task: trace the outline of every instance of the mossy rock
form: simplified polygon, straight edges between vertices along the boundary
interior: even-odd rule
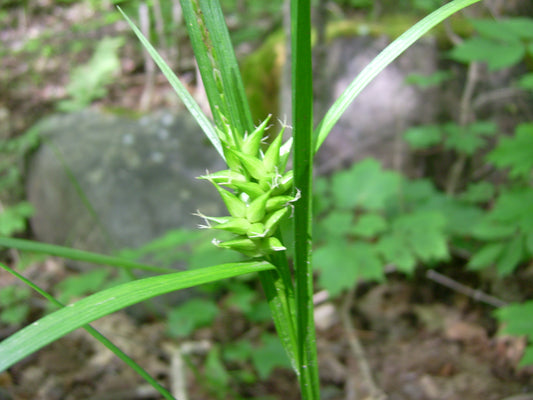
[[[280,101],[280,90],[281,78],[286,56],[285,48],[286,44],[286,36],[281,29],[271,34],[262,46],[245,59],[242,65],[242,74],[254,121],[260,121],[270,114],[276,115],[279,111]],[[328,22],[326,30],[326,40],[330,43],[337,39],[345,37],[366,36],[376,37],[387,36],[393,41],[418,21],[413,15],[387,15],[379,21],[368,21],[361,17]],[[472,32],[472,26],[464,16],[454,16],[449,20],[455,33],[461,36],[469,36]],[[449,40],[441,23],[431,31],[431,35],[436,36],[438,47],[443,48],[449,47]]]
[[[262,121],[270,114],[275,114],[279,109],[279,94],[282,70],[285,62],[285,47],[286,39],[283,31],[277,31],[272,33],[261,47],[245,59],[242,68],[242,74],[246,92],[252,112],[254,121]]]

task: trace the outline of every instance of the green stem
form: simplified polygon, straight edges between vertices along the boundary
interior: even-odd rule
[[[300,371],[299,377],[303,399],[320,399],[318,375],[315,331],[313,313],[313,278],[311,260],[312,164],[313,151],[312,144],[312,126],[313,122],[312,109],[313,101],[311,43],[311,25],[310,0],[291,0],[291,52],[294,153],[294,183],[301,196],[300,200],[295,203],[294,222],[295,226],[294,233],[296,289],[298,352]]]

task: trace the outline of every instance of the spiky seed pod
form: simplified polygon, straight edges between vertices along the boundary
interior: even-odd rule
[[[278,166],[279,162],[280,154],[280,150],[282,142],[282,137],[283,133],[281,131],[270,145],[265,154],[263,158],[263,167],[265,172],[273,174],[277,172],[276,170]]]
[[[275,211],[267,216],[264,221],[264,226],[266,233],[267,237],[270,234],[274,233],[274,231],[277,227],[282,219],[287,215],[289,214],[290,209],[286,207]]]
[[[244,138],[241,148],[242,153],[252,156],[257,156],[266,127],[269,121],[271,116],[270,115],[250,134]]]
[[[226,206],[230,214],[235,217],[245,217],[246,213],[247,205],[240,199],[232,193],[226,190],[215,184],[215,187],[219,193]]]
[[[231,249],[239,251],[254,252],[257,250],[257,244],[252,239],[246,238],[237,238],[239,239],[234,239],[222,242],[214,242],[219,247]]]
[[[292,202],[295,201],[295,197],[287,195],[280,195],[282,196],[277,196],[271,197],[267,200],[266,207],[266,211],[268,212],[276,210],[283,208],[287,206]]]
[[[282,176],[277,179],[272,188],[272,194],[278,196],[276,195],[281,195],[285,194],[292,188],[293,180],[293,171],[291,170],[286,173]]]
[[[258,184],[254,182],[244,182],[236,181],[229,184],[224,185],[243,193],[246,193],[250,199],[254,199],[264,194],[265,190]]]
[[[237,150],[230,149],[229,151],[234,157],[238,159],[242,167],[248,172],[250,176],[259,181],[266,178],[265,170],[262,161],[256,157],[245,154]]]
[[[238,251],[249,257],[261,257],[276,251],[286,250],[283,244],[273,236],[282,219],[289,215],[292,202],[298,200],[299,196],[290,196],[289,192],[292,188],[293,175],[292,171],[283,174],[291,146],[291,140],[282,145],[283,130],[278,134],[263,155],[260,148],[270,116],[252,132],[243,138],[232,131],[230,126],[225,126],[220,136],[229,169],[204,175],[200,179],[206,179],[213,183],[223,200],[231,216],[220,218],[200,216],[204,217],[209,228],[211,222],[215,223],[213,228],[230,232],[238,236],[233,239],[222,242],[214,241],[217,246]],[[226,120],[220,115],[222,121]]]
[[[224,185],[228,185],[234,182],[247,182],[247,177],[240,173],[229,169],[228,170],[224,170],[209,174],[200,176],[196,179],[202,179],[209,180],[215,183]]]
[[[258,222],[258,223],[251,224],[247,233],[248,238],[260,238],[265,236],[266,234],[265,225],[262,223]]]
[[[268,254],[272,252],[273,251],[281,251],[286,250],[286,248],[276,237],[272,236],[265,239],[262,243],[262,250]]]
[[[266,213],[266,203],[270,196],[270,192],[266,192],[266,193],[253,200],[250,204],[246,209],[246,218],[252,223],[260,222],[264,217]]]
[[[213,226],[214,229],[224,230],[239,235],[248,235],[252,226],[252,224],[245,218],[230,217],[226,222],[218,224]]]

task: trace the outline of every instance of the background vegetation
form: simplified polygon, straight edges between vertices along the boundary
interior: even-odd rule
[[[313,256],[318,286],[340,304],[360,284],[382,283],[390,276],[410,279],[414,285],[424,284],[422,278],[428,269],[440,271],[500,300],[494,312],[485,307],[484,312],[498,320],[498,331],[529,338],[529,344],[520,360],[520,366],[533,365],[533,303],[531,290],[533,249],[533,154],[532,93],[533,19],[490,8],[474,18],[462,19],[457,29],[443,33],[442,55],[450,66],[431,76],[411,76],[406,83],[426,87],[465,86],[458,108],[433,125],[410,127],[403,136],[413,155],[413,168],[408,171],[384,170],[378,161],[371,159],[360,160],[347,169],[317,179],[314,192],[316,209],[313,220],[316,243]],[[149,11],[151,39],[175,69],[191,77],[194,70],[182,23],[172,11],[173,1],[148,1],[62,1],[57,10],[75,5],[92,13],[91,20],[70,24],[72,35],[53,27],[43,29],[37,37],[20,41],[15,47],[0,49],[3,60],[24,60],[28,68],[2,69],[0,103],[9,117],[8,130],[1,132],[0,155],[0,235],[6,237],[32,237],[27,222],[33,207],[24,200],[23,184],[26,157],[39,144],[37,129],[29,129],[38,118],[56,109],[67,112],[98,104],[118,110],[131,107],[136,112],[166,103],[155,95],[146,104],[132,104],[120,99],[125,83],[143,87],[134,76],[150,81],[150,63],[141,53],[129,32],[126,40],[102,36],[96,42],[89,33],[111,27],[125,33],[121,15],[112,7],[118,3],[128,15],[137,15],[145,6]],[[167,321],[168,338],[187,338],[217,324],[221,308],[265,329],[253,340],[228,340],[210,348],[203,368],[194,371],[208,380],[206,386],[213,398],[237,398],[236,389],[268,378],[276,367],[290,367],[283,349],[270,328],[270,315],[256,282],[244,277],[232,281],[211,283],[201,289],[203,295],[176,307],[169,307],[158,317]],[[253,52],[271,33],[283,28],[283,2],[234,1],[222,1],[233,41],[244,66],[254,56]],[[178,260],[192,268],[220,263],[219,249],[210,247],[205,233],[177,230],[141,248],[124,250],[119,256],[135,261],[151,253],[162,267],[171,267]],[[416,18],[440,6],[440,1],[374,1],[349,0],[327,2],[330,19],[367,18],[368,22],[403,13],[405,19]],[[31,294],[25,287],[12,285],[0,288],[0,322],[5,326],[20,327],[48,308],[31,309]],[[66,278],[52,290],[63,303],[126,280],[104,268]],[[47,11],[47,5],[14,2],[1,5],[0,20],[14,32]],[[502,93],[515,93],[515,100],[493,107],[493,112],[485,114],[475,111],[478,104]],[[72,68],[60,77],[54,76],[52,65],[42,67],[38,61],[69,58]],[[6,249],[2,254],[4,262],[22,269],[28,262],[25,254]],[[28,88],[53,83],[64,88],[54,95],[38,92],[36,98],[27,100]],[[505,86],[492,89],[484,81],[504,73],[512,77]],[[131,54],[132,66],[125,68],[123,54]],[[514,290],[506,289],[512,281]]]

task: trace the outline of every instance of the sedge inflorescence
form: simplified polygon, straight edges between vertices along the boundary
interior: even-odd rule
[[[207,222],[206,227],[232,232],[236,237],[226,241],[213,241],[217,246],[235,250],[249,257],[263,257],[275,251],[285,250],[284,246],[274,234],[283,218],[290,214],[291,204],[300,197],[291,195],[293,178],[293,171],[285,172],[291,145],[290,140],[282,144],[284,127],[264,152],[261,146],[270,117],[268,117],[252,132],[242,136],[236,133],[226,123],[224,131],[218,130],[228,169],[204,175],[200,177],[213,183],[225,204],[230,215],[222,217],[210,217],[200,214]]]

